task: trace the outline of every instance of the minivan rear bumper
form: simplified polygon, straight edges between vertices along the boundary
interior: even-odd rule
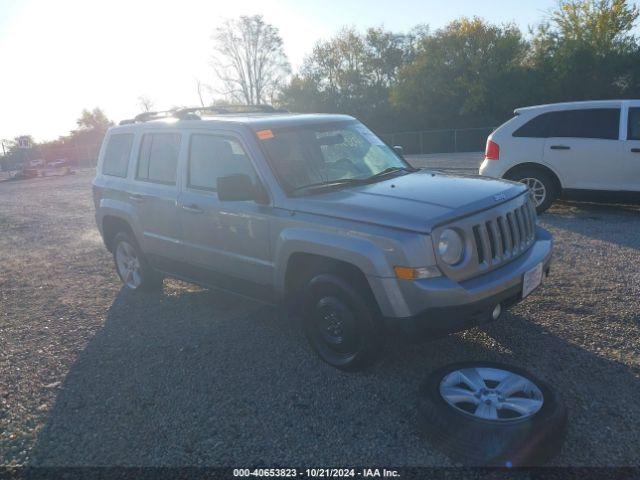
[[[493,271],[467,281],[459,282],[443,277],[415,281],[397,280],[396,282],[402,301],[403,310],[409,310],[411,315],[396,315],[382,311],[387,327],[410,335],[422,335],[428,337],[436,337],[473,327],[493,320],[493,312],[497,304],[501,304],[502,311],[522,300],[522,286],[524,273],[543,262],[543,283],[550,270],[552,247],[552,236],[545,230],[537,226],[536,233],[536,240],[526,252],[511,262]]]

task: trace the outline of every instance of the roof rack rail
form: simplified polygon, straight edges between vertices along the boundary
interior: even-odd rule
[[[232,104],[232,105],[216,105],[204,107],[193,107],[180,109],[174,112],[174,116],[180,119],[199,119],[200,117],[196,112],[208,112],[220,115],[238,113],[288,113],[288,111],[284,109],[277,109],[270,105],[263,104],[257,105]]]
[[[126,119],[119,122],[119,125],[123,125],[132,124],[140,122],[144,122],[157,119],[163,118],[174,117],[177,109],[172,109],[170,110],[160,111],[156,111],[144,112],[137,115],[131,119]]]
[[[219,115],[238,113],[288,113],[287,109],[277,109],[270,105],[263,104],[257,105],[250,105],[235,104],[231,105],[225,105],[201,107],[177,108],[170,110],[163,111],[145,112],[137,115],[133,118],[120,121],[118,125],[125,125],[171,117],[181,120],[198,120],[202,117],[196,113],[203,112],[207,112]]]

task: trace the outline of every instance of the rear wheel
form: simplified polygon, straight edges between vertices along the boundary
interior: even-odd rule
[[[560,194],[557,183],[553,177],[547,172],[541,169],[531,168],[521,168],[508,173],[505,178],[523,183],[528,186],[533,196],[535,203],[537,212],[541,213],[547,210]]]
[[[113,253],[116,269],[119,276],[125,287],[131,290],[156,290],[162,288],[162,276],[154,270],[148,263],[134,239],[129,233],[121,232],[115,236],[113,243],[114,246]]]
[[[382,340],[380,322],[377,310],[371,301],[369,293],[364,286],[355,286],[338,275],[325,273],[313,276],[304,289],[302,314],[305,333],[311,346],[322,360],[339,369],[347,371],[355,371],[364,369],[374,363],[380,355],[382,348]]]

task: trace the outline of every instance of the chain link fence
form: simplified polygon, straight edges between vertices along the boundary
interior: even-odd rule
[[[480,127],[476,128],[454,129],[447,129],[401,132],[381,134],[381,138],[390,145],[394,146],[399,145],[403,147],[405,154],[457,153],[460,152],[479,152],[484,151],[487,137],[495,130],[495,127]]]

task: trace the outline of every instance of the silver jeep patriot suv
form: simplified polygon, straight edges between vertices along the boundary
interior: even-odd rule
[[[553,243],[550,234],[538,226],[532,196],[524,184],[475,176],[456,176],[412,167],[358,120],[346,115],[293,114],[262,107],[187,109],[143,114],[108,130],[101,149],[93,189],[97,225],[125,287],[134,291],[160,288],[166,275],[284,305],[296,313],[313,349],[327,363],[344,370],[362,369],[378,357],[386,332],[398,331],[410,337],[436,337],[497,319],[505,309],[529,295],[548,274]]]

